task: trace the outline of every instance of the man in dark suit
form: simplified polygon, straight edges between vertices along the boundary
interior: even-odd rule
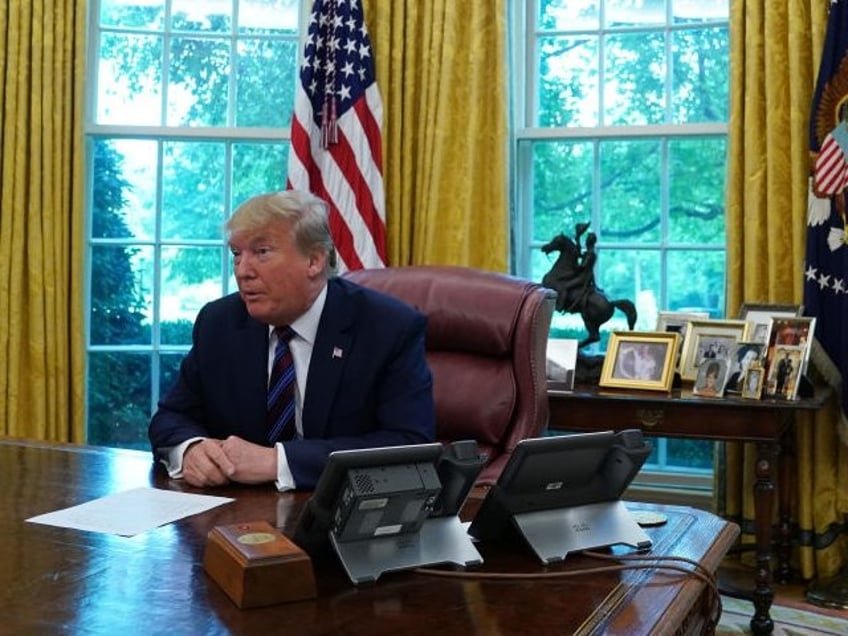
[[[314,488],[329,453],[336,450],[431,442],[435,434],[432,377],[425,359],[425,316],[401,302],[334,276],[335,253],[328,226],[326,204],[311,194],[294,190],[256,196],[239,207],[226,224],[239,292],[203,306],[195,321],[192,347],[183,361],[176,384],[160,402],[148,429],[154,456],[166,465],[171,476],[201,487],[228,484],[274,482],[279,490]],[[274,327],[290,326],[295,335],[289,344],[295,372],[294,393],[296,429],[292,439],[270,440],[265,401],[278,338]]]

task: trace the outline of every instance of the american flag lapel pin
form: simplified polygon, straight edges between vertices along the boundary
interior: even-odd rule
[[[333,359],[337,359],[335,358],[341,359],[343,356],[343,350],[339,347],[335,347],[333,348],[332,357]]]

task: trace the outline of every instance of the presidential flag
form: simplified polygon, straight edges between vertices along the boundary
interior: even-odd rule
[[[382,103],[376,82],[372,49],[359,0],[314,0],[302,60],[291,127],[291,146],[288,168],[288,187],[310,191],[326,201],[330,210],[330,229],[338,252],[340,271],[386,266],[385,207],[382,173]]]
[[[825,41],[812,106],[809,131],[812,172],[810,204],[808,209],[804,296],[805,314],[816,317],[816,330],[812,361],[830,383],[841,392],[843,424],[848,426],[848,240],[846,236],[846,191],[848,185],[848,11],[847,0],[831,0]]]

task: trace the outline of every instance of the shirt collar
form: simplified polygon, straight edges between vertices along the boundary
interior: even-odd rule
[[[326,283],[313,303],[304,313],[292,322],[289,326],[296,332],[297,336],[301,338],[310,344],[314,344],[321,315],[326,301],[327,291]],[[275,325],[269,325],[269,334],[273,333]]]

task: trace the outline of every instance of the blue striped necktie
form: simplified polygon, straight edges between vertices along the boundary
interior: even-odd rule
[[[289,342],[296,334],[289,326],[275,328],[274,332],[278,339],[275,350],[274,359],[268,386],[267,409],[268,441],[273,444],[279,441],[289,440],[293,439],[295,432],[295,371],[293,358],[289,346]]]

